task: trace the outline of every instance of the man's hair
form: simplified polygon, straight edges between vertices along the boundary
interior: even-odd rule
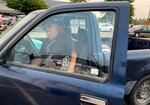
[[[48,27],[52,25],[57,24],[58,26],[62,26],[63,25],[61,20],[57,19],[52,19],[50,18],[46,20],[43,25],[44,25],[44,28]]]

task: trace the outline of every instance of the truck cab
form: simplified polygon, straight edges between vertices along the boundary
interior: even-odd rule
[[[107,3],[103,3],[89,3],[73,4],[58,6],[45,10],[36,11],[31,13],[20,21],[19,23],[0,39],[0,94],[0,104],[5,105],[50,105],[99,105],[121,105],[125,104],[124,96],[125,96],[126,71],[127,61],[128,26],[129,10],[129,2],[119,2]],[[111,30],[101,31],[99,24],[106,23],[111,24]],[[57,28],[52,30],[52,24],[57,23]],[[40,50],[44,47],[47,47],[43,50]],[[48,40],[50,42],[44,42]]]

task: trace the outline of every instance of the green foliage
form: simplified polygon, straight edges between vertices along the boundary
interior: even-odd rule
[[[134,6],[131,2],[130,4],[130,18],[129,22],[132,23],[133,21],[133,16],[135,15],[134,12]],[[133,0],[131,0],[131,1],[132,1]]]
[[[141,24],[145,24],[143,23],[149,20],[142,18],[136,19],[138,18],[134,19],[132,23],[136,25]]]
[[[148,20],[150,23],[150,7],[149,9]]]
[[[132,23],[133,22],[134,10],[134,5],[132,3],[135,1],[133,0],[105,0],[108,1],[130,1],[130,18],[129,23]]]
[[[42,0],[6,0],[6,5],[9,7],[24,13],[27,14],[32,11],[40,9],[44,9],[48,8],[48,5]]]
[[[69,0],[74,3],[81,2],[86,2],[86,0]]]

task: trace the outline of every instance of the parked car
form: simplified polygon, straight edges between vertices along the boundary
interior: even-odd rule
[[[139,30],[144,26],[142,25],[132,25],[130,26],[128,32],[129,30],[129,35],[132,36],[134,36],[135,32],[134,34],[134,31]],[[132,27],[131,28],[131,26],[132,26]]]
[[[2,20],[3,18],[3,24],[5,25],[9,25],[10,24],[9,17],[10,16],[3,16]]]
[[[3,25],[3,23],[0,27],[0,31],[3,31],[7,29],[7,25]]]
[[[150,37],[150,25],[145,25],[141,27],[141,28],[134,31],[134,35],[137,37],[142,36],[146,37]]]
[[[113,29],[113,25],[112,25],[109,23],[99,23],[99,27],[100,31],[106,32],[114,30]]]
[[[18,15],[16,16],[17,20],[18,21],[22,20],[26,15]]]

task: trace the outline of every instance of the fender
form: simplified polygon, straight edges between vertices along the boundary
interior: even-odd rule
[[[128,81],[125,86],[125,95],[129,95],[134,86],[137,82],[138,81]]]

